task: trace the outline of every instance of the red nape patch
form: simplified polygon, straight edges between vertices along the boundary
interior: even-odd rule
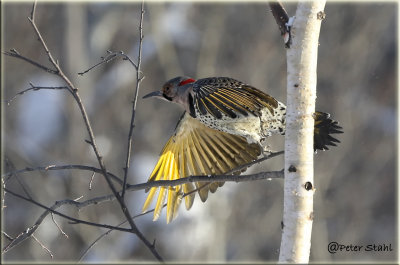
[[[197,80],[195,80],[191,78],[184,80],[179,83],[179,86],[187,85],[186,84],[195,82]]]

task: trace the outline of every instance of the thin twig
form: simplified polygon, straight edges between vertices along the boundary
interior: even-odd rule
[[[13,175],[24,192],[29,198],[33,199],[33,197],[29,191],[25,184],[21,179],[18,173],[17,173]],[[15,167],[13,163],[7,158],[5,159],[6,165],[7,167],[13,169],[11,170],[15,171]],[[2,180],[4,181],[3,186],[4,189],[6,185],[10,178],[5,179],[3,176]],[[4,196],[3,199],[4,201]]]
[[[82,221],[74,218],[69,218],[69,216],[65,216],[54,210],[60,207],[66,205],[71,205],[75,206],[78,210],[89,205],[96,205],[102,202],[115,200],[115,196],[109,194],[108,199],[104,196],[84,201],[85,202],[77,202],[77,200],[72,200],[68,199],[56,202],[50,207],[44,206],[29,198],[27,198],[13,192],[9,192],[10,194],[46,209],[38,218],[34,224],[19,235],[3,249],[3,253],[7,252],[21,243],[30,237],[32,233],[36,231],[36,230],[42,223],[47,216],[54,213],[72,221],[74,225],[75,224],[82,223]],[[98,226],[111,229],[115,229],[111,226],[105,225],[98,225],[94,223],[87,222],[84,224]],[[129,229],[125,230],[122,230],[124,232],[133,232]]]
[[[101,61],[92,66],[86,70],[82,72],[79,72],[78,75],[82,76],[97,67],[103,64],[108,63],[115,59],[119,57],[122,57],[124,61],[125,60],[129,61],[136,70],[138,69],[138,66],[131,60],[129,56],[128,56],[122,51],[114,52],[110,51],[106,51],[108,55],[104,57],[101,57]]]
[[[110,229],[109,230],[102,234],[92,242],[89,246],[84,252],[81,256],[78,261],[79,264],[81,261],[92,248],[104,237],[111,233],[114,230]],[[124,221],[117,225],[117,227],[119,227],[127,222],[128,221]]]
[[[104,237],[114,231],[115,230],[110,229],[109,230],[101,235],[95,240],[89,246],[84,252],[79,259],[78,262],[79,263],[85,256],[94,246],[96,244]],[[134,216],[131,218],[135,219],[142,216],[146,215],[152,212],[154,212],[155,208],[152,209],[147,211],[143,213]],[[119,227],[127,222],[128,221],[125,221],[121,223],[116,226]],[[167,204],[166,202],[163,206],[163,208],[167,206]]]
[[[142,53],[143,31],[143,27],[144,5],[144,0],[143,0],[141,6],[141,16],[139,26],[139,48],[137,61],[136,78],[136,86],[134,98],[133,102],[131,118],[128,136],[127,152],[124,170],[123,184],[122,195],[120,196],[124,197],[125,195],[127,179],[128,169],[129,171],[132,149],[132,143],[133,139],[132,138],[135,120],[136,108],[140,84],[143,79],[140,75],[141,75],[141,59]]]
[[[40,244],[41,247],[48,252],[48,253],[53,260],[53,256],[54,257],[52,253],[49,249],[48,247],[47,247],[40,241],[33,235],[35,234],[32,234],[31,237],[34,238],[35,241]]]
[[[82,72],[79,72],[78,75],[82,76],[90,71],[95,68],[99,66],[104,63],[107,63],[111,61],[116,58],[117,58],[117,55],[121,52],[116,52],[112,53],[111,51],[107,51],[108,55],[105,57],[101,57],[101,61],[98,63],[97,63],[86,70]]]
[[[10,242],[11,241],[15,239],[6,233],[7,232],[2,231],[2,233],[6,239],[7,238]]]
[[[4,190],[5,186],[5,182],[4,178],[1,178],[1,186],[2,184],[1,196],[2,200],[1,198],[1,211],[3,212],[4,209],[7,208],[7,207],[5,203],[5,192]]]
[[[232,170],[225,173],[226,175],[231,174],[235,172],[240,171],[246,168],[248,168],[254,165],[264,161],[272,158],[283,154],[285,152],[283,151],[277,151],[279,152],[274,152],[246,164],[244,164],[233,169]]]
[[[60,226],[56,221],[54,217],[54,215],[55,214],[51,213],[51,216],[54,223],[61,233],[63,235],[67,238],[69,238],[69,236],[64,232]]]
[[[3,248],[2,253],[3,254],[4,254],[24,241],[28,238],[30,237],[33,232],[32,229],[37,229],[37,227],[29,227],[31,228],[27,228],[24,232],[22,232],[16,237],[7,245]]]
[[[31,87],[27,89],[21,91],[16,94],[11,98],[5,101],[8,106],[13,100],[19,96],[24,94],[29,91],[36,91],[45,89],[50,90],[58,90],[67,89],[68,91],[68,87],[64,86],[51,86],[47,87],[41,86],[35,86],[31,83],[30,82]]]
[[[35,171],[43,171],[64,170],[70,170],[74,169],[87,171],[91,171],[94,173],[102,173],[102,170],[98,168],[90,166],[80,165],[63,165],[59,166],[55,165],[49,165],[49,166],[29,167],[27,167],[23,169],[10,172],[4,174],[3,177],[8,177],[17,174]],[[121,179],[115,175],[109,172],[107,174],[115,181],[121,185],[123,183]]]
[[[89,190],[93,189],[92,188],[92,184],[95,174],[95,172],[93,172],[93,173],[90,180],[89,185]]]
[[[49,73],[53,74],[57,74],[57,71],[49,68],[22,55],[18,53],[15,49],[11,49],[10,52],[1,52],[5,55],[16,58],[20,59],[29,63]]]
[[[32,18],[28,18],[37,36],[39,41],[44,49],[50,61],[56,69],[57,70],[55,74],[64,80],[68,86],[69,90],[73,92],[77,90],[72,83],[65,75],[62,71],[58,63],[58,60],[55,60],[53,56],[47,46],[34,20],[35,16],[34,18],[35,13],[33,9],[32,14]]]
[[[195,182],[242,182],[260,180],[266,179],[283,178],[283,172],[281,169],[280,171],[262,172],[257,173],[253,174],[243,175],[220,175],[198,176],[191,176],[184,178],[173,180],[163,180],[153,181],[141,184],[131,185],[126,190],[147,189],[152,187],[169,186],[175,186]]]
[[[75,223],[80,223],[92,226],[118,230],[124,232],[128,232],[132,233],[134,232],[130,229],[120,228],[113,226],[102,224],[87,221],[71,217],[55,210],[53,209],[56,209],[65,204],[66,203],[62,203],[56,202],[52,207],[48,207],[36,201],[23,196],[16,193],[6,188],[5,191],[10,194],[14,196],[34,204],[48,211],[58,215],[71,221]],[[69,200],[70,204],[74,204],[71,202],[79,203],[72,200]]]

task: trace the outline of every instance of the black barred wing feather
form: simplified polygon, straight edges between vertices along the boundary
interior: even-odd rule
[[[249,144],[245,138],[218,131],[207,127],[186,113],[178,124],[175,133],[168,141],[161,152],[159,160],[150,176],[149,181],[165,180],[172,180],[187,177],[191,175],[216,175],[223,174],[242,165],[250,162],[256,159],[260,155],[261,151],[259,144]],[[176,217],[180,203],[184,197],[186,208],[190,209],[193,203],[195,186],[203,202],[207,199],[209,191],[215,192],[217,188],[223,185],[223,183],[209,183],[201,182],[194,185],[191,183],[170,187],[154,187],[149,189],[149,193],[143,207],[143,211],[147,210],[158,192],[158,196],[155,207],[153,221],[158,219],[166,199],[167,199],[167,224]]]
[[[247,117],[250,113],[255,116],[261,116],[261,109],[267,107],[273,114],[273,109],[278,107],[278,102],[272,97],[253,87],[231,78],[225,77],[217,77],[213,78],[206,78],[198,80],[193,86],[194,100],[194,104],[201,115],[212,114],[216,119],[221,119],[223,115],[227,116],[231,118],[236,118],[239,113]]]

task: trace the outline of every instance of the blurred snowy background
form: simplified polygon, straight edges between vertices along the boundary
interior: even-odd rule
[[[318,67],[317,109],[330,113],[343,126],[345,133],[339,136],[342,144],[326,152],[319,152],[315,157],[315,198],[311,261],[374,261],[379,262],[396,260],[398,255],[396,202],[397,166],[397,3],[328,3],[321,31]],[[281,37],[267,3],[188,3],[150,3],[145,5],[142,69],[145,76],[140,88],[133,147],[132,165],[128,182],[134,184],[146,181],[158,158],[158,154],[171,134],[182,111],[178,106],[152,99],[141,100],[144,94],[159,89],[166,80],[179,75],[187,75],[197,78],[212,76],[230,76],[250,84],[285,102],[286,80],[286,58]],[[126,61],[118,60],[102,66],[81,77],[76,74],[98,62],[107,50],[124,51],[135,60],[138,48],[138,27],[140,15],[140,3],[38,3],[36,17],[37,24],[50,49],[72,81],[79,89],[93,125],[95,135],[109,171],[122,177],[136,73]],[[283,180],[241,183],[227,183],[204,204],[197,198],[192,209],[187,212],[182,206],[178,219],[166,226],[164,214],[157,222],[152,222],[152,214],[136,219],[137,225],[150,241],[156,238],[156,247],[166,261],[188,261],[211,262],[277,261],[280,243],[283,197]],[[36,91],[16,98],[9,106],[3,105],[2,122],[3,172],[30,166],[80,164],[98,166],[90,146],[83,141],[88,137],[80,113],[71,96],[66,91]],[[49,216],[34,235],[55,254],[53,260],[32,238],[2,256],[5,261],[34,261],[38,262],[77,261],[88,246],[106,230],[83,225],[71,225],[64,219],[55,217],[70,238],[64,238]],[[96,173],[92,191],[88,190],[91,173],[74,170],[20,174],[19,178],[33,198],[48,206],[59,200],[81,197],[85,199],[111,193],[102,176]],[[50,65],[27,20],[32,4],[2,2],[2,52],[14,48],[23,54],[46,65]],[[154,257],[134,235],[114,231],[102,240],[84,257],[83,262],[154,261]],[[2,101],[29,87],[29,82],[41,86],[62,84],[57,78],[19,60],[2,56]],[[6,194],[3,215],[3,231],[15,237],[35,222],[44,210]],[[124,220],[117,202],[108,202],[78,210],[67,206],[60,209],[63,213],[91,221],[116,225]],[[343,252],[331,254],[326,249],[331,241],[352,245],[391,244],[395,250],[391,252]],[[127,194],[129,210],[134,214],[139,214],[145,198],[143,190]],[[281,170],[284,158],[278,157],[251,168],[247,173],[269,170]],[[21,184],[14,178],[7,183],[8,188],[22,193]],[[283,137],[275,137],[270,140],[275,150],[283,149]],[[290,15],[294,15],[296,5],[285,4]],[[3,246],[9,241],[2,237]]]

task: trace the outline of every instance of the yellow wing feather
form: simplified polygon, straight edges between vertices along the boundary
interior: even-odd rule
[[[157,164],[158,165],[160,165],[157,169],[155,168],[152,173],[150,178],[149,181],[151,181],[156,180],[154,181],[160,180],[163,174],[163,172],[169,152],[167,152],[161,156]],[[143,212],[147,210],[154,197],[155,194],[158,189],[158,187],[154,187],[150,189],[150,192],[145,202],[142,210]],[[170,142],[170,141],[166,144],[168,145]]]
[[[186,163],[184,149],[185,151],[183,141],[182,141],[179,143],[180,147],[180,152],[179,157],[180,165],[180,171],[178,175],[179,178],[179,174],[182,176],[188,176],[186,168]],[[193,192],[192,194],[185,196],[185,206],[187,210],[189,210],[193,204],[194,199],[195,195]],[[188,183],[183,185],[183,191],[186,195],[187,194],[195,189],[192,183]],[[177,208],[176,211],[177,213]]]
[[[260,146],[254,144],[250,144],[242,137],[228,134],[224,132],[218,131],[207,127],[186,113],[177,126],[175,133],[168,141],[164,147],[157,163],[149,178],[149,181],[166,180],[172,180],[187,177],[191,175],[209,175],[222,174],[251,161],[257,158],[261,151]],[[215,192],[217,188],[223,185],[223,182],[214,183],[196,182],[195,185],[189,183],[172,187],[156,187],[150,188],[148,196],[143,206],[143,211],[146,211],[150,206],[158,190],[158,196],[155,207],[153,221],[158,219],[164,206],[165,198],[167,198],[167,208],[166,213],[167,219],[167,223],[171,222],[176,216],[183,197],[185,198],[185,203],[186,209],[190,209],[193,203],[195,195],[193,191],[196,187],[202,201],[207,199],[209,191]]]
[[[164,186],[160,187],[159,196],[157,200],[155,209],[154,213],[154,217],[153,220],[157,220],[159,217],[165,200],[166,192],[166,188],[167,187]],[[172,153],[169,151],[167,152],[166,161],[166,166],[160,170],[164,170],[164,172],[162,172],[162,176],[160,180],[169,180],[170,173],[169,171],[171,160]],[[158,180],[157,177],[156,180]]]

